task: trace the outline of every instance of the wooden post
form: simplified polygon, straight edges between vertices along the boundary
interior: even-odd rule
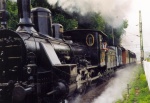
[[[129,97],[130,92],[131,86],[130,88],[129,84],[127,84],[127,100]]]

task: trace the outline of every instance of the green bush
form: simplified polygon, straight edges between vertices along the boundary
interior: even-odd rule
[[[147,59],[146,57],[146,61],[150,62],[150,57],[148,57]]]

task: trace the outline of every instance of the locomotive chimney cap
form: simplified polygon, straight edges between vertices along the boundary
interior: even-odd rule
[[[41,7],[37,7],[32,9],[31,8],[31,12],[37,12],[35,11],[40,12],[46,12],[51,13],[51,11],[49,9]]]

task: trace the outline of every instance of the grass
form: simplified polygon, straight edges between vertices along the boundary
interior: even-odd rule
[[[147,62],[150,62],[150,57],[149,57],[145,59]]]
[[[119,100],[115,103],[150,103],[150,91],[148,87],[147,81],[146,80],[146,76],[145,76],[143,68],[140,66],[137,68],[139,71],[134,81],[132,81],[130,85],[131,87],[130,92],[129,90],[129,94],[125,93],[124,95],[123,93],[123,100]]]

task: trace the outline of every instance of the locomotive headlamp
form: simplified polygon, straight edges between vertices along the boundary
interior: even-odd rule
[[[9,18],[9,13],[5,10],[0,10],[0,21],[7,21]]]

